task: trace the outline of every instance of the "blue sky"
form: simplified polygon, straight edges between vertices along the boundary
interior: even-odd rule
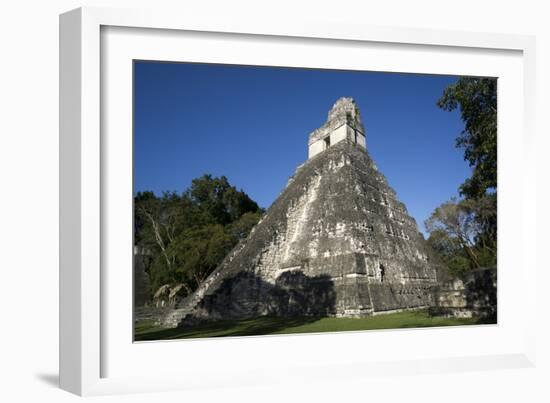
[[[151,190],[158,194],[165,190],[184,191],[193,179],[207,173],[217,176],[225,175],[233,185],[247,193],[263,207],[269,207],[284,187],[297,166],[307,160],[307,142],[309,133],[323,124],[333,103],[342,96],[352,96],[359,105],[367,135],[367,147],[377,165],[424,232],[423,222],[438,205],[457,194],[457,188],[470,174],[470,169],[463,159],[463,151],[454,147],[455,138],[463,128],[458,112],[446,112],[435,106],[446,85],[456,81],[457,77],[449,76],[297,69],[264,67],[149,62],[135,62],[134,149],[134,191]]]

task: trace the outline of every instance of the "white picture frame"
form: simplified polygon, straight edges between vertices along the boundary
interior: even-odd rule
[[[528,242],[528,234],[535,234],[536,221],[533,197],[527,191],[534,187],[534,141],[535,41],[530,36],[374,27],[304,19],[277,21],[237,18],[218,20],[146,10],[124,10],[83,7],[60,16],[60,384],[62,388],[80,395],[127,393],[292,381],[297,377],[318,381],[387,374],[526,367],[535,365],[535,283],[525,279],[536,277],[535,242]],[[103,138],[113,124],[119,124],[125,134],[128,130],[127,110],[131,110],[127,81],[119,88],[101,74],[116,74],[117,68],[133,57],[130,46],[121,46],[116,32],[129,37],[143,33],[139,46],[159,49],[155,57],[164,59],[184,33],[192,33],[195,39],[214,34],[217,42],[234,38],[252,38],[253,43],[292,46],[294,42],[300,46],[331,46],[336,50],[347,46],[362,51],[361,46],[396,47],[396,57],[410,48],[417,52],[442,51],[459,62],[458,51],[470,52],[480,58],[513,53],[509,82],[517,99],[503,100],[504,111],[520,106],[518,114],[505,121],[522,133],[499,145],[499,179],[521,188],[517,195],[499,191],[499,325],[480,329],[440,329],[415,331],[356,332],[318,336],[312,335],[242,338],[202,341],[144,343],[138,350],[126,336],[127,322],[119,311],[128,306],[128,297],[115,311],[105,280],[122,281],[128,277],[111,278],[106,270],[109,257],[105,231],[116,215],[104,213],[111,208],[109,180],[116,175],[109,160],[119,147],[131,147],[125,136]],[[401,356],[398,348],[391,354],[355,355],[353,348],[366,340],[378,343],[401,343],[407,339],[422,344],[453,335],[461,339],[475,334],[481,338],[504,340],[485,354],[483,342],[476,348],[453,350],[446,354],[435,348],[431,353],[420,346],[417,355]],[[501,263],[522,268],[516,280],[520,283],[523,302],[521,322],[514,311],[500,311],[509,297],[512,275],[501,269]],[[141,359],[167,364],[156,374],[132,371],[132,354],[140,354]],[[321,340],[323,346],[342,344],[343,339],[353,359],[342,359],[328,351],[321,361],[316,356]],[[257,52],[245,52],[249,42],[242,40],[243,49],[232,48],[234,54],[260,64],[272,62]],[[231,373],[222,365],[214,371],[207,366],[214,356],[234,362]],[[232,55],[206,56],[197,51],[195,58],[208,62],[227,62]],[[113,48],[126,58],[120,64],[106,67],[103,58],[113,56]],[[187,365],[168,363],[167,354],[184,354],[189,357]],[[521,166],[515,171],[506,157],[513,149],[520,156]],[[500,244],[513,241],[522,246],[513,257]],[[296,352],[292,357],[280,357],[282,345]],[[131,363],[112,369],[106,363],[117,361]],[[115,32],[115,39],[106,43],[102,33]],[[111,122],[111,105],[121,118]],[[435,61],[429,73],[443,72]],[[280,48],[269,55],[284,60]],[[378,68],[392,70],[381,63]],[[499,136],[502,121],[499,113]],[[193,374],[185,369],[194,366]],[[506,326],[501,325],[502,313]]]

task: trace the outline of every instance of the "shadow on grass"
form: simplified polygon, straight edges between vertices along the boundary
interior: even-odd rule
[[[297,317],[291,318],[266,316],[240,320],[208,322],[196,325],[192,327],[165,329],[154,326],[152,322],[145,321],[136,323],[136,341],[166,340],[175,339],[214,337],[265,335],[272,334],[313,333],[325,332],[415,328],[485,324],[495,323],[497,322],[470,318],[454,318],[434,317],[423,311],[408,311],[355,319],[351,318],[319,317]]]
[[[159,340],[190,338],[215,337],[241,336],[263,335],[275,333],[290,328],[306,325],[319,320],[319,317],[304,317],[290,318],[264,317],[239,320],[227,321],[206,322],[192,327],[164,329],[156,327],[150,322],[136,324],[136,341]]]

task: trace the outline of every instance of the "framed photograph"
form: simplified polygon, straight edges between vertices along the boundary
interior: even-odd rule
[[[535,229],[534,202],[528,191],[534,176],[532,110],[534,87],[534,39],[524,36],[380,28],[312,21],[219,21],[146,11],[85,8],[63,14],[60,19],[60,205],[60,381],[62,388],[81,395],[104,394],[288,382],[296,376],[314,381],[383,374],[527,367],[534,363],[534,283],[527,280],[536,273],[528,237]]]

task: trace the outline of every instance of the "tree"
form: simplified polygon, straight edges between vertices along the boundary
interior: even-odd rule
[[[439,274],[440,278],[445,278],[449,274],[456,276],[460,276],[471,270],[471,261],[469,260],[467,255],[461,247],[458,241],[443,230],[433,230],[428,238],[427,242],[439,259],[445,265],[448,270],[448,273],[444,271]]]
[[[482,78],[462,77],[454,84],[447,87],[436,105],[447,111],[452,111],[458,108],[465,125],[464,129],[456,139],[456,146],[464,149],[464,158],[473,169],[472,176],[465,181],[460,187],[460,193],[467,198],[478,198],[486,195],[488,191],[497,189],[497,80],[490,78]]]
[[[134,211],[135,243],[150,250],[152,259],[148,271],[155,295],[172,295],[175,289],[189,294],[195,290],[218,265],[239,240],[245,238],[261,217],[262,211],[255,202],[245,193],[230,185],[226,177],[215,177],[205,175],[193,180],[190,187],[180,195],[174,192],[164,192],[160,197],[151,192],[138,192],[134,198]]]
[[[219,264],[235,244],[235,240],[230,234],[226,233],[223,226],[216,224],[198,228],[191,229],[182,233],[179,239],[173,245],[178,262],[176,270],[179,280],[193,289],[199,286],[206,278]]]
[[[459,109],[465,129],[456,137],[455,147],[464,149],[464,158],[472,168],[472,175],[457,189],[464,199],[460,201],[453,199],[437,207],[425,224],[430,235],[428,242],[454,274],[462,274],[469,269],[496,264],[497,251],[497,84],[497,79],[464,77],[447,87],[436,105],[447,111]]]
[[[479,226],[472,211],[471,204],[467,201],[457,202],[456,198],[452,198],[451,200],[436,208],[435,210],[425,223],[426,229],[431,233],[435,233],[441,242],[446,236],[447,240],[447,247],[452,248],[453,246],[464,251],[474,266],[475,267],[480,267],[479,262],[475,248],[475,240],[479,232]]]
[[[135,221],[138,227],[136,231],[136,237],[138,242],[152,248],[158,248],[169,270],[173,269],[174,257],[169,254],[167,248],[169,243],[173,241],[178,225],[179,218],[178,197],[175,193],[171,193],[165,192],[161,198],[157,198],[152,192],[145,192],[136,194],[135,201]]]
[[[226,177],[214,178],[208,174],[193,180],[191,186],[185,193],[193,203],[197,205],[210,223],[216,223],[224,225],[231,223],[247,212],[256,212],[260,210],[256,202],[249,198],[243,191],[239,191],[234,187],[230,185]]]
[[[437,207],[425,223],[425,227],[430,234],[428,242],[447,265],[451,272],[458,275],[462,274],[472,269],[496,264],[496,234],[494,239],[487,234],[485,225],[487,210],[493,211],[488,197],[477,199],[465,199],[458,202],[455,197]]]
[[[248,212],[244,213],[241,217],[230,224],[227,228],[228,232],[237,240],[239,241],[247,237],[250,232],[254,226],[258,223],[262,215],[262,211],[257,211],[255,212]]]

